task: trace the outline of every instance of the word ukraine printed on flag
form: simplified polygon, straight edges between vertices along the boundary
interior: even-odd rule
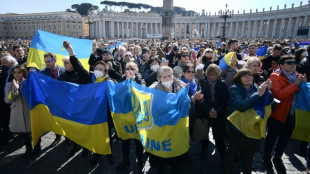
[[[234,52],[230,52],[226,54],[220,61],[219,66],[221,70],[226,69],[230,69],[236,64],[238,60],[237,61],[236,53]]]
[[[270,94],[267,90],[262,98],[261,97],[260,101],[255,104],[254,107],[247,110],[243,112],[236,110],[229,116],[227,118],[236,128],[246,136],[250,138],[256,139],[260,139],[266,136],[266,126],[268,119],[270,116],[272,111],[271,108],[271,104],[272,102]]]
[[[165,158],[175,157],[183,154],[189,150],[189,111],[190,101],[188,95],[188,87],[186,87],[178,93],[168,93],[155,89],[144,87],[130,80],[128,80],[121,83],[116,83],[108,82],[108,96],[111,113],[118,136],[124,140],[132,138],[140,140],[145,150],[154,155]]]
[[[308,83],[301,83],[299,86],[299,92],[297,93],[297,97],[295,107],[295,127],[291,137],[302,141],[310,142],[310,82],[306,82]]]
[[[93,41],[92,40],[73,38],[74,37],[63,36],[44,31],[40,30],[37,30],[34,36],[30,46],[29,53],[27,59],[28,67],[34,67],[38,69],[45,67],[44,59],[44,55],[47,51],[56,54],[57,60],[57,65],[63,66],[63,62],[61,61],[64,56],[69,56],[68,52],[63,47],[63,41],[68,41],[72,46],[75,52],[75,54],[78,58],[82,65],[86,70],[89,70],[89,66],[88,61],[91,54]]]
[[[106,82],[101,83],[80,85],[66,82],[58,81],[48,76],[42,74],[36,71],[31,71],[27,79],[22,84],[21,90],[30,108],[31,126],[33,144],[35,146],[41,136],[48,131],[52,131],[57,134],[62,135],[70,139],[80,145],[95,153],[102,154],[111,154],[110,143],[107,120],[107,109]]]

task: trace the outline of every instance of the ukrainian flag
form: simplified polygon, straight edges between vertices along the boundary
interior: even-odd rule
[[[83,66],[86,70],[89,70],[89,67],[88,60],[92,50],[92,45],[93,41],[91,40],[74,38],[66,36],[63,36],[44,31],[40,30],[37,30],[34,36],[30,46],[29,53],[27,59],[28,67],[34,67],[38,69],[45,67],[44,58],[44,54],[47,52],[51,52],[55,54],[56,54],[57,60],[57,64],[61,66],[63,66],[62,58],[69,55],[67,51],[63,47],[63,41],[68,41],[72,46],[76,55]]]
[[[306,82],[308,83],[301,83],[299,86],[299,91],[297,94],[297,98],[295,106],[295,128],[291,137],[299,140],[304,141],[310,142],[310,82]]]
[[[58,81],[48,76],[42,74],[36,71],[31,71],[27,79],[22,84],[22,93],[26,100],[30,108],[31,121],[31,125],[33,144],[36,144],[40,136],[49,131],[65,136],[82,146],[95,153],[102,154],[111,154],[111,150],[110,148],[107,118],[107,103],[106,88],[107,86],[105,82],[101,83],[80,85],[66,82]]]
[[[261,59],[261,60],[264,59],[265,55],[267,54],[267,50],[268,46],[266,44],[265,46],[258,48],[258,50],[256,52],[257,57]]]
[[[236,128],[246,136],[250,138],[256,139],[260,139],[266,136],[266,126],[268,119],[270,116],[272,111],[271,110],[271,102],[272,104],[270,93],[266,91],[265,93],[258,103],[255,104],[253,108],[247,110],[247,111],[243,112],[236,110],[227,118]]]
[[[237,59],[236,54],[235,52],[230,52],[226,54],[220,61],[219,66],[221,70],[224,69],[231,69],[233,65],[235,65],[237,63]]]
[[[165,158],[175,157],[183,154],[189,150],[189,111],[190,101],[188,95],[188,87],[185,88],[178,93],[168,93],[155,89],[144,87],[132,81],[128,80],[121,83],[108,82],[109,87],[107,92],[108,92],[109,103],[114,124],[119,138],[124,140],[132,138],[140,140],[145,150],[154,155]]]
[[[122,44],[126,42],[122,41],[121,42],[110,46],[109,48],[112,52],[118,45],[118,47],[122,45]]]

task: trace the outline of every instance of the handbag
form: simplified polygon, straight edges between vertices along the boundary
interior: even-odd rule
[[[192,134],[191,136],[193,141],[198,142],[205,140],[209,139],[208,138],[208,132],[209,134],[208,127],[208,120],[206,119],[200,120],[202,119],[196,119],[194,123]]]

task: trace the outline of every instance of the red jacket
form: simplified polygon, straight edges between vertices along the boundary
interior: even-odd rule
[[[294,93],[299,91],[299,87],[295,85],[295,83],[290,84],[288,80],[283,71],[279,68],[274,71],[270,76],[270,78],[272,82],[272,86],[271,90],[273,93],[275,98],[281,101],[281,103],[277,103],[276,106],[276,110],[272,112],[271,117],[283,123],[285,123],[285,122],[290,110],[293,98]],[[299,76],[298,72],[296,76]]]

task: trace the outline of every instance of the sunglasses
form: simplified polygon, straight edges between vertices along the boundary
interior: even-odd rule
[[[191,73],[195,74],[195,71],[188,71],[190,70],[186,71],[186,73]]]
[[[188,57],[190,55],[182,55],[182,57]]]
[[[64,64],[69,64],[69,62],[64,62]]]
[[[130,71],[128,70],[134,71],[136,69],[132,68],[126,68],[126,70],[127,70]]]
[[[213,53],[213,51],[206,51],[206,53]]]
[[[295,64],[293,65],[297,65],[299,63],[296,61],[286,61],[288,62],[284,62],[285,65],[285,63],[289,65]]]

